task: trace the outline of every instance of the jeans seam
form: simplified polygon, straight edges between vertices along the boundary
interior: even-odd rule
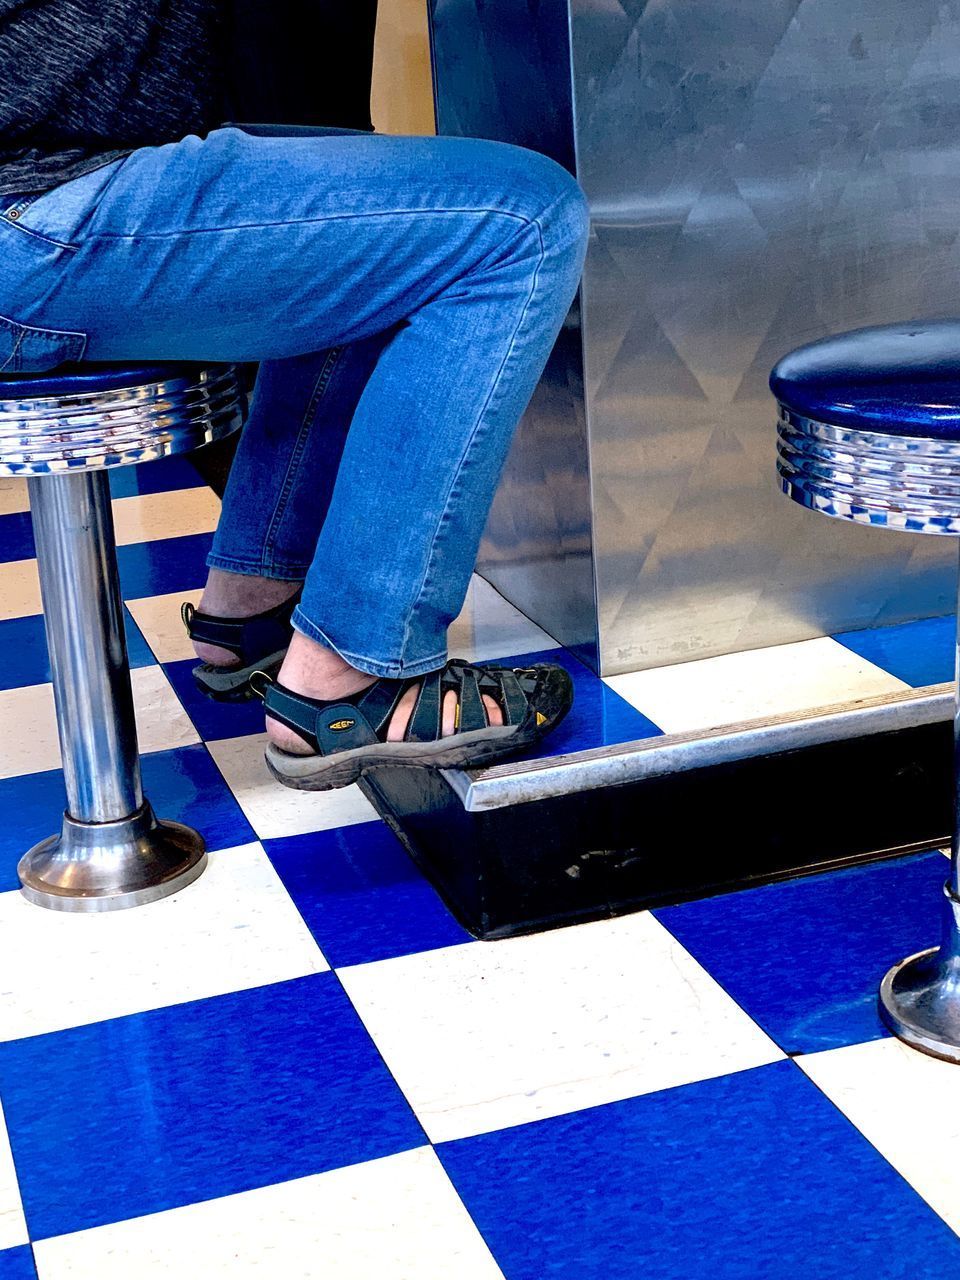
[[[325,393],[344,348],[336,347],[331,349],[317,378],[310,399],[304,412],[278,500],[264,543],[264,555],[270,553],[276,542],[279,525],[286,511],[297,470],[305,448],[307,438],[317,406]]]
[[[21,331],[17,336],[13,347],[8,358],[0,367],[0,373],[10,370],[17,371],[19,366],[17,362],[20,350],[24,340],[25,334]]]
[[[438,544],[444,527],[447,523],[451,504],[458,482],[479,436],[481,423],[494,397],[506,365],[514,350],[517,336],[525,321],[539,281],[540,272],[546,256],[543,240],[543,228],[539,219],[526,220],[527,226],[536,226],[539,243],[539,258],[533,276],[529,293],[487,397],[479,412],[473,429],[466,443],[459,463],[445,498],[444,505],[432,541],[423,576],[407,617],[401,645],[401,652],[405,651],[409,642],[413,620],[430,583]]]
[[[492,214],[510,218],[526,226],[539,225],[539,219],[531,219],[509,210],[479,206],[475,207],[433,208],[418,208],[349,213],[329,213],[319,217],[294,219],[255,223],[244,223],[222,227],[184,228],[160,232],[139,232],[121,233],[99,232],[92,233],[88,240],[144,241],[166,239],[195,235],[225,234],[235,232],[314,225],[330,221],[339,221],[402,217],[441,216],[459,216],[465,214]],[[59,247],[76,248],[65,244]]]
[[[309,569],[309,565],[304,566],[282,565],[273,561],[268,562],[265,558],[257,560],[225,556],[212,552],[206,558],[206,567],[219,569],[248,576],[260,576],[292,581],[302,581]]]

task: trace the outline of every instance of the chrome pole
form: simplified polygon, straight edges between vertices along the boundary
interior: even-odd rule
[[[68,803],[69,816],[80,822],[99,823],[121,820],[140,808],[143,800],[132,692],[126,647],[109,486],[106,471],[29,478],[28,484]]]
[[[67,798],[61,833],[42,842],[22,858],[18,869],[25,897],[39,905],[63,911],[101,911],[139,905],[171,894],[199,877],[206,864],[205,844],[195,831],[176,823],[158,821],[143,794],[129,665],[127,657],[108,476],[104,470],[30,477],[28,482]]]
[[[892,1032],[907,1043],[933,1056],[960,1064],[960,591],[958,587],[958,628],[955,646],[955,669],[957,685],[953,732],[953,825],[949,876],[943,888],[941,945],[905,959],[890,970],[881,983],[879,1002],[880,1016]]]
[[[955,634],[955,665],[956,699],[954,711],[953,734],[953,829],[951,839],[950,873],[947,888],[948,895],[956,899],[960,899],[960,574],[958,574],[957,630]]]

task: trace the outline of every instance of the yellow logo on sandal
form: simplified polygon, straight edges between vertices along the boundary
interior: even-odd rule
[[[356,721],[352,719],[342,719],[331,723],[328,727],[331,731],[344,731],[351,728],[355,725]]]

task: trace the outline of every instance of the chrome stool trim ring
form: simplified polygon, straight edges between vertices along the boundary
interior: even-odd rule
[[[783,491],[797,503],[820,513],[874,527],[929,534],[960,535],[960,442],[913,436],[890,435],[827,424],[799,415],[781,403],[778,424],[778,467]]]
[[[0,476],[32,476],[94,470],[139,463],[190,450],[228,435],[241,425],[243,399],[234,365],[217,365],[201,370],[197,376],[104,391],[83,391],[65,396],[0,401]]]

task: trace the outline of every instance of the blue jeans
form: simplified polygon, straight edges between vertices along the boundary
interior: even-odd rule
[[[166,146],[144,149],[42,196],[15,201],[0,213],[0,368],[44,369],[64,359],[263,361],[208,564],[214,568],[305,583],[294,626],[368,673],[394,677],[427,673],[445,662],[447,627],[462,605],[488,510],[510,442],[577,289],[587,234],[586,204],[574,179],[550,160],[522,149],[472,140],[346,135],[262,136],[231,127]]]

